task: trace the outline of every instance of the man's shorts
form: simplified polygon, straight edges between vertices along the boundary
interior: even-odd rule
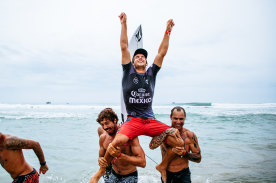
[[[16,177],[12,183],[39,183],[39,175],[38,173],[34,168],[33,171],[30,173],[26,175],[24,175],[18,176],[17,179]]]
[[[138,174],[136,170],[135,172],[125,175],[120,175],[118,174],[112,169],[111,173],[108,178],[109,179],[105,179],[105,183],[137,183],[138,181]]]
[[[118,133],[123,134],[129,137],[130,140],[132,140],[137,137],[141,135],[144,135],[152,137],[159,135],[167,129],[171,128],[171,127],[161,122],[154,119],[147,119],[137,118],[129,116],[127,120],[119,129]]]
[[[166,171],[167,173],[167,183],[191,183],[191,174],[189,168],[190,167],[186,168],[178,172],[174,172]],[[162,178],[161,179],[162,183],[163,183]]]

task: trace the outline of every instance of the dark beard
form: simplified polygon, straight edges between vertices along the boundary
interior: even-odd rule
[[[117,131],[116,124],[114,124],[113,131],[112,133],[107,133],[111,136],[115,135]]]

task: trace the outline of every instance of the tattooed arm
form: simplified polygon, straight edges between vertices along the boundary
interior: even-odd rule
[[[195,134],[193,132],[189,131],[187,133],[186,131],[187,138],[185,140],[185,148],[183,147],[179,147],[173,148],[173,152],[174,152],[181,156],[182,157],[186,158],[191,161],[199,163],[201,162],[201,153],[197,138]]]
[[[189,138],[191,141],[189,145],[189,148],[190,152],[186,152],[185,157],[190,160],[194,162],[195,162],[199,163],[201,160],[201,153],[197,137],[193,132],[188,132],[189,134]]]
[[[149,145],[150,149],[154,149],[161,145],[168,135],[171,135],[175,133],[176,131],[176,129],[174,128],[170,128],[166,130],[159,135],[152,138],[152,139]]]
[[[40,169],[40,173],[42,172],[44,175],[48,169],[48,167],[45,161],[45,159],[43,151],[39,143],[40,142],[38,142],[31,140],[19,138],[14,136],[11,136],[7,138],[4,145],[6,149],[13,150],[29,149],[33,149],[33,150],[38,158],[41,165]]]

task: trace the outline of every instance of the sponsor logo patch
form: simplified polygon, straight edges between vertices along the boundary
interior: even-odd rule
[[[137,77],[136,76],[133,80],[133,82],[134,84],[138,84],[139,81]]]

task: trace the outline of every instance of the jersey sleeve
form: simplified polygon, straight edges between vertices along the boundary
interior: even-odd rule
[[[156,76],[161,67],[157,66],[156,64],[152,64],[151,68],[152,66],[151,70],[152,68],[152,72],[153,76]]]
[[[127,64],[122,64],[123,71],[126,72],[130,70],[131,68],[132,63],[130,62]]]

